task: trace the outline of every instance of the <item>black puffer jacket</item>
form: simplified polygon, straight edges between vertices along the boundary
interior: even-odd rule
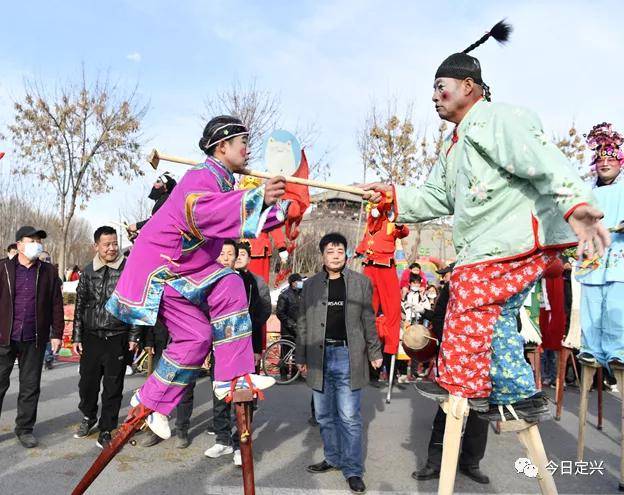
[[[110,337],[129,332],[129,340],[139,342],[141,334],[141,327],[129,325],[119,320],[109,313],[104,307],[114,290],[125,265],[125,257],[117,262],[104,266],[97,256],[93,262],[89,263],[84,269],[79,281],[76,294],[76,302],[74,318],[73,343],[82,342],[82,336],[86,331],[102,337]]]
[[[296,337],[297,323],[299,316],[301,304],[301,297],[302,291],[289,287],[281,293],[278,298],[276,310],[276,314],[281,324],[281,332],[282,336]]]

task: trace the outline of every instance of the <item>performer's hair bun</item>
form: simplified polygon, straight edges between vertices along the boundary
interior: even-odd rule
[[[208,155],[213,155],[216,144],[222,141],[231,139],[239,135],[244,135],[249,134],[248,130],[240,119],[236,117],[228,115],[223,115],[212,118],[207,124],[204,129],[203,134],[198,143],[200,149]]]

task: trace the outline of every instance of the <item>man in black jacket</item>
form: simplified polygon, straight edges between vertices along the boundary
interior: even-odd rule
[[[301,275],[297,273],[293,273],[288,277],[289,286],[279,295],[276,308],[276,315],[280,322],[280,338],[296,343],[296,333],[301,303],[301,295],[303,287],[303,281]],[[282,377],[285,377],[287,370],[284,368],[280,370]]]
[[[125,259],[119,251],[116,230],[104,225],[95,231],[94,236],[96,254],[92,262],[85,267],[77,288],[74,321],[73,344],[74,351],[80,355],[79,408],[84,417],[74,437],[79,438],[86,437],[97,421],[99,389],[102,382],[102,407],[98,426],[100,431],[96,445],[103,449],[111,440],[111,431],[116,428],[123,394],[124,379],[126,366],[125,362],[126,350],[136,350],[140,335],[139,328],[125,324],[106,311],[105,305],[114,290],[125,265]]]
[[[483,484],[489,484],[489,477],[480,471],[479,464],[484,455],[487,443],[488,421],[480,418],[475,410],[470,409],[464,433],[459,461],[459,470],[474,481]],[[412,477],[417,480],[439,479],[442,457],[442,450],[445,427],[446,415],[439,406],[433,423],[433,427],[428,449],[428,459],[424,467],[412,473]],[[433,310],[427,310],[423,316],[432,322],[432,330],[440,343],[442,339],[444,322],[449,298],[449,284],[454,263],[437,272],[442,278],[442,284],[439,295]]]
[[[38,442],[32,433],[36,419],[44,354],[49,339],[54,353],[60,349],[64,326],[63,304],[61,284],[57,271],[51,264],[39,262],[38,257],[43,249],[41,241],[47,237],[46,232],[25,225],[16,232],[16,242],[18,254],[11,259],[0,260],[0,413],[2,408],[2,402],[10,384],[10,375],[17,357],[19,366],[19,393],[17,401],[17,412],[15,432],[21,444],[27,448],[37,447]]]

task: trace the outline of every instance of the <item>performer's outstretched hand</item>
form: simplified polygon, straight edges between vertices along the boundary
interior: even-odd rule
[[[392,192],[392,186],[378,182],[377,183],[363,184],[356,186],[365,190],[366,192],[363,199],[367,200],[373,203],[377,203],[381,201],[387,192]]]
[[[286,181],[283,176],[277,176],[270,179],[265,183],[264,203],[268,206],[275,204],[285,193]]]
[[[605,216],[600,210],[589,205],[581,205],[575,209],[568,219],[568,222],[578,238],[579,242],[577,250],[578,259],[582,261],[583,253],[588,258],[594,257],[594,248],[596,255],[601,257],[604,253],[605,248],[610,245],[610,234],[600,220]]]

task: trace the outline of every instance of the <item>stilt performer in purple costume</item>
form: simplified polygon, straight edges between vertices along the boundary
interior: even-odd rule
[[[216,395],[221,398],[230,392],[231,381],[235,380],[238,387],[266,388],[275,382],[272,378],[250,374],[255,372],[247,298],[243,281],[235,271],[224,267],[217,262],[225,238],[255,238],[263,231],[279,226],[285,218],[288,202],[279,200],[285,191],[285,178],[273,178],[258,188],[249,190],[234,190],[234,173],[243,169],[248,159],[247,142],[249,132],[239,119],[227,115],[213,118],[206,126],[198,145],[208,155],[205,162],[197,165],[186,173],[167,200],[142,229],[127,261],[125,270],[105,308],[122,321],[133,324],[152,326],[159,317],[169,330],[171,340],[153,373],[131,400],[131,409],[125,424],[120,428],[125,438],[112,442],[114,450],[99,469],[94,466],[90,481],[84,480],[74,493],[81,493],[136,430],[136,425],[144,419],[153,432],[163,438],[171,436],[167,416],[182,398],[186,386],[194,380],[211,347],[215,355],[214,385]]]

